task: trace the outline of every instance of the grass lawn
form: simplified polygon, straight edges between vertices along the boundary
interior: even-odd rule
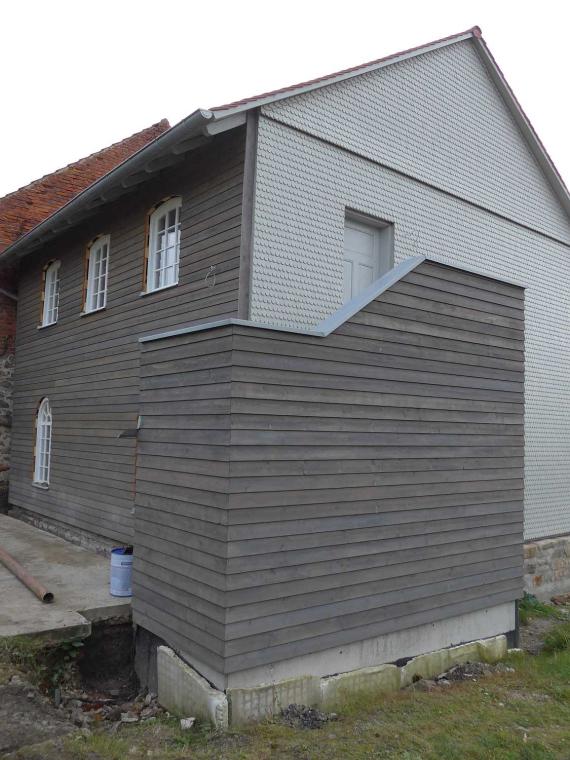
[[[216,760],[263,760],[271,758],[298,760],[389,758],[404,760],[541,760],[570,759],[570,650],[535,655],[517,654],[508,657],[516,672],[491,675],[474,682],[462,682],[431,692],[405,691],[390,695],[372,695],[346,705],[337,720],[318,730],[294,729],[275,722],[223,734],[205,729],[183,734],[174,719],[122,726],[115,735],[94,732],[91,736],[75,735],[52,744],[20,751],[15,757],[36,760],[140,760],[147,758],[170,760],[189,758]]]

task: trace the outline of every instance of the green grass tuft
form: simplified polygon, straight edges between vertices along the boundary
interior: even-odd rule
[[[519,617],[521,625],[526,625],[534,618],[547,618],[564,619],[566,616],[564,612],[552,604],[541,602],[534,596],[525,592],[524,598],[519,603]]]
[[[544,638],[544,652],[555,652],[564,651],[570,649],[570,623],[563,623],[552,628]]]

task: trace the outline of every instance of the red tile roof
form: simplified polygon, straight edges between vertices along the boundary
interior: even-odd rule
[[[94,182],[159,136],[170,128],[169,122],[164,119],[159,122],[121,141],[66,166],[0,198],[0,253],[13,242],[52,214]]]
[[[237,108],[255,101],[273,97],[282,94],[287,93],[316,84],[325,83],[329,80],[348,74],[356,73],[360,70],[385,62],[403,55],[409,54],[431,46],[450,41],[468,34],[481,38],[481,30],[479,26],[475,26],[463,32],[458,33],[395,53],[352,67],[338,71],[313,79],[300,83],[284,87],[222,105],[214,107],[208,110],[215,111]]]

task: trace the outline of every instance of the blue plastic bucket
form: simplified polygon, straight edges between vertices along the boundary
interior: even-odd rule
[[[132,547],[119,547],[112,550],[111,555],[110,584],[110,594],[117,597],[125,597],[132,596],[132,564],[133,560]]]

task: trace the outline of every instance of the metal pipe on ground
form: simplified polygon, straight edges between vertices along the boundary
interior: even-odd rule
[[[51,603],[54,599],[54,594],[47,589],[33,576],[13,557],[0,546],[0,562],[5,566],[29,589],[44,603]]]

